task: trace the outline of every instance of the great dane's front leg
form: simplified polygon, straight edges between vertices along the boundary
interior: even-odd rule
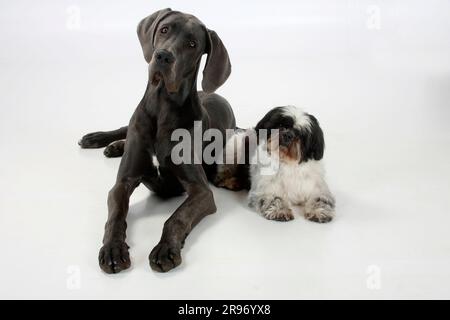
[[[105,226],[105,232],[103,240],[103,246],[100,250],[99,255],[99,263],[102,270],[107,273],[117,273],[130,267],[131,263],[128,250],[129,248],[125,241],[126,235],[126,218],[128,210],[130,196],[138,183],[139,183],[137,179],[122,179],[121,181],[116,183],[109,193],[108,198],[108,209],[109,213],[107,222]]]
[[[105,232],[103,240],[103,246],[100,250],[99,257],[99,263],[102,270],[107,273],[116,273],[129,268],[131,264],[128,249],[129,248],[125,241],[126,237],[126,227],[127,229],[126,218],[129,207],[129,200],[131,195],[135,189],[140,183],[143,175],[149,175],[148,170],[156,170],[152,165],[149,155],[141,145],[131,138],[127,143],[124,156],[121,162],[117,179],[115,184],[109,193],[108,198],[108,219],[105,228]]]
[[[169,219],[165,222],[161,239],[158,245],[152,251],[149,258],[151,268],[156,271],[161,272],[166,272],[178,266],[181,262],[181,251],[186,237],[191,231],[200,221],[204,217],[215,212],[216,208],[212,192],[209,187],[206,175],[201,165],[180,165],[178,166],[173,166],[172,170],[183,186],[187,193],[188,197]]]

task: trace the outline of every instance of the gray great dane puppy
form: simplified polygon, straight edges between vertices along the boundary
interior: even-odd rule
[[[149,78],[145,94],[134,113],[127,127],[108,132],[96,132],[84,136],[79,143],[84,148],[99,148],[121,139],[127,140],[113,143],[108,149],[115,155],[123,155],[115,184],[109,193],[108,200],[108,215],[102,247],[99,254],[99,262],[101,269],[107,273],[117,273],[130,267],[129,248],[125,241],[126,235],[126,218],[129,206],[129,198],[136,187],[142,183],[162,197],[169,197],[187,193],[187,198],[165,223],[160,241],[150,254],[150,266],[155,271],[166,272],[178,266],[182,262],[181,253],[185,238],[202,218],[216,211],[213,195],[208,183],[215,175],[215,166],[189,163],[175,164],[171,158],[171,150],[177,142],[171,141],[171,133],[178,128],[188,129],[193,137],[194,121],[201,121],[203,130],[214,128],[219,129],[225,137],[225,129],[235,129],[235,120],[232,109],[226,100],[213,92],[225,82],[232,70],[227,51],[218,35],[214,31],[207,29],[203,23],[194,16],[166,9],[154,13],[140,22],[137,31],[145,59],[149,64]],[[202,54],[208,54],[203,74],[202,85],[204,92],[197,92],[197,78]],[[155,166],[154,155],[158,159],[159,167]]]

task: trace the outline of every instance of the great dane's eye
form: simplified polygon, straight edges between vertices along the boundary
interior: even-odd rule
[[[196,46],[196,42],[194,41],[189,41],[189,43],[188,44],[190,48],[195,48]]]
[[[164,34],[168,32],[168,27],[165,27],[161,28],[160,32]]]

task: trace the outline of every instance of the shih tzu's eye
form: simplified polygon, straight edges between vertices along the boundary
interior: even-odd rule
[[[196,42],[194,41],[189,41],[189,43],[188,44],[190,48],[195,48],[196,46]]]
[[[168,31],[168,27],[164,27],[162,28],[161,28],[160,32],[164,34],[166,34]]]

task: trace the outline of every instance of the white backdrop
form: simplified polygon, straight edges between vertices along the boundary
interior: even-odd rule
[[[448,232],[450,221],[450,128],[450,1],[315,0],[307,1],[121,1],[94,0],[46,1],[0,1],[0,190],[0,240],[2,244],[0,271],[0,298],[396,298],[450,298],[450,238]],[[329,182],[338,202],[336,219],[328,225],[317,225],[299,216],[290,223],[268,222],[246,207],[245,194],[214,189],[218,213],[205,219],[188,238],[180,267],[167,274],[155,274],[148,266],[147,256],[160,237],[163,223],[183,198],[160,202],[141,186],[133,196],[130,210],[128,236],[133,266],[131,270],[111,277],[101,273],[96,261],[106,215],[106,194],[114,182],[119,160],[104,159],[101,150],[80,150],[75,142],[86,132],[125,125],[144,92],[148,73],[136,35],[136,25],[144,16],[165,7],[192,13],[219,34],[229,51],[233,67],[232,76],[218,92],[229,100],[241,127],[252,126],[273,106],[289,104],[299,105],[318,117],[325,132],[327,146],[325,157]]]

